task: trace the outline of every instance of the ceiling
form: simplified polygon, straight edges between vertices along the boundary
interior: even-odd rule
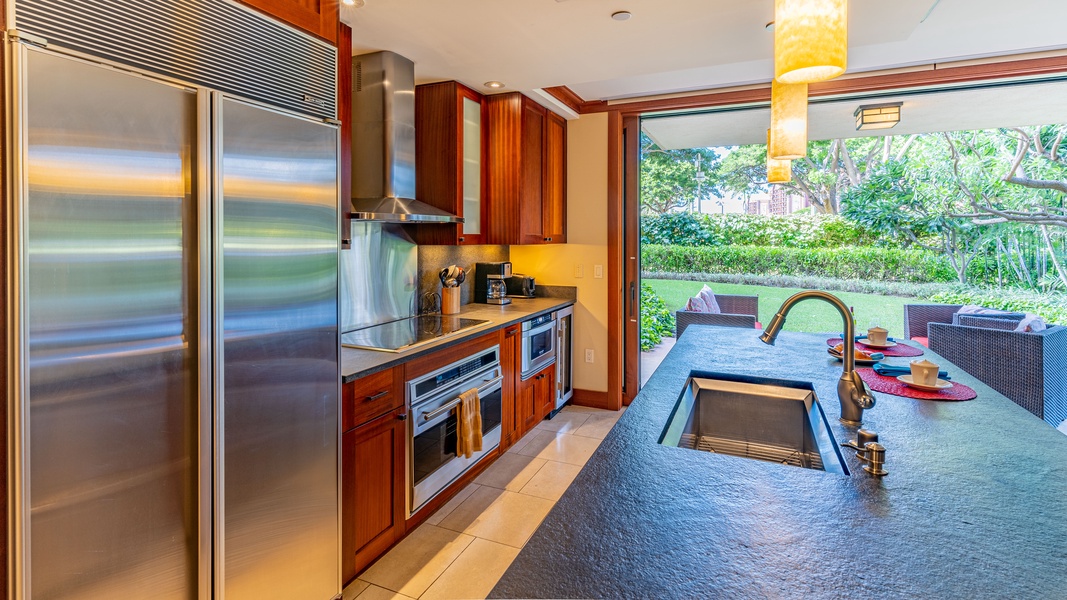
[[[539,88],[566,85],[586,100],[607,100],[768,82],[772,75],[773,34],[763,26],[773,19],[773,0],[367,0],[361,8],[342,6],[342,20],[353,27],[353,55],[389,49],[415,61],[417,83],[454,79],[488,94],[483,82],[497,79],[507,85],[506,91],[521,91],[535,97]],[[1067,2],[1047,0],[849,0],[849,73],[1027,52],[1067,49],[1062,23],[1067,22]],[[630,10],[632,19],[621,22],[609,18],[613,11]]]
[[[997,128],[1060,123],[1067,122],[1067,80],[1053,83],[1007,85],[925,93],[882,95],[862,100],[855,99],[832,101],[813,100],[808,109],[809,140],[819,140]],[[642,119],[643,130],[662,148],[673,149],[760,144],[766,143],[766,130],[770,122],[770,108],[756,108],[747,110],[701,111],[686,115]],[[892,129],[856,131],[854,112],[859,105],[902,101],[900,124]]]

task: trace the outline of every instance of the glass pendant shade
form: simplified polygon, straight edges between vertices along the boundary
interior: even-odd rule
[[[807,152],[807,138],[808,88],[807,84],[785,84],[771,80],[771,126],[768,147],[768,156],[773,159],[788,160],[803,158]]]
[[[769,152],[769,142],[768,145],[767,168],[768,183],[786,183],[791,181],[791,160],[779,160],[772,158]],[[768,129],[768,142],[770,141],[771,131]]]
[[[775,77],[779,82],[793,84],[826,81],[842,74],[846,71],[847,48],[847,0],[775,0],[774,42],[775,50]]]

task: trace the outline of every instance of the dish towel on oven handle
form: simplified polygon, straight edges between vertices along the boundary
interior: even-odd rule
[[[469,459],[474,452],[482,451],[482,427],[480,405],[480,400],[477,387],[460,394],[460,401],[457,407],[457,456],[462,456]]]

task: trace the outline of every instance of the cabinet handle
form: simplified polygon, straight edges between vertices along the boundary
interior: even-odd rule
[[[384,391],[380,392],[371,396],[366,397],[364,401],[369,402],[377,400],[389,394],[389,389]]]
[[[403,413],[396,416],[399,421],[406,421],[408,417],[407,413]]]
[[[545,236],[544,241],[551,242],[552,240],[552,238],[550,237],[546,237]]]

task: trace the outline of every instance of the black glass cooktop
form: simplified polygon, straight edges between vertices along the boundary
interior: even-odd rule
[[[341,335],[342,346],[391,352],[401,352],[454,334],[491,323],[487,320],[472,319],[449,315],[423,315],[346,332]]]

